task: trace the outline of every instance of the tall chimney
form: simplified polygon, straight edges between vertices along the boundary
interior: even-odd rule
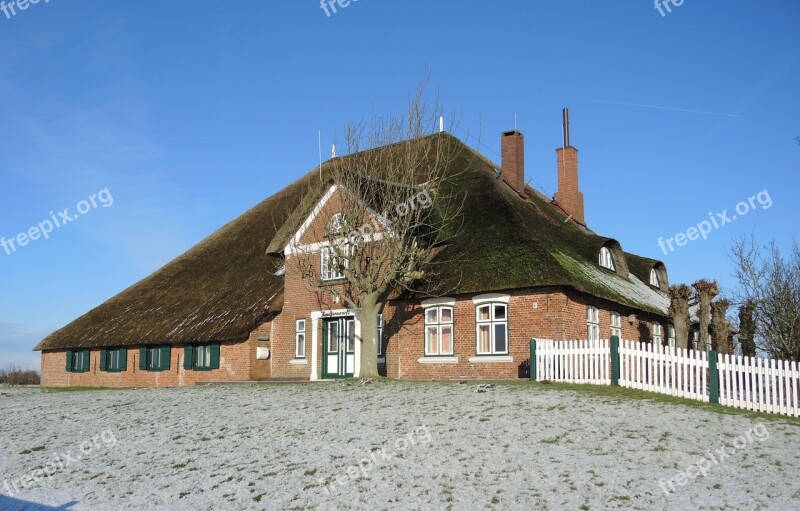
[[[502,159],[502,176],[504,181],[520,194],[524,193],[525,185],[524,160],[524,137],[522,133],[514,129],[513,131],[503,132],[501,137]]]
[[[559,206],[578,223],[586,225],[584,210],[584,198],[579,189],[578,164],[578,150],[570,145],[569,111],[566,107],[563,111],[563,147],[557,149],[558,171],[558,190],[554,197]]]

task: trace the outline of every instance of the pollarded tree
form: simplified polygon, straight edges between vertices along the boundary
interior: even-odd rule
[[[722,298],[711,303],[711,320],[713,332],[714,343],[712,347],[720,354],[733,354],[733,347],[729,344],[730,325],[727,318],[727,312],[730,306],[729,300]]]
[[[756,357],[756,343],[755,338],[756,332],[755,315],[755,303],[751,298],[739,307],[739,320],[738,337],[743,356]]]
[[[692,296],[692,290],[688,285],[684,284],[674,285],[669,287],[670,303],[668,312],[672,320],[675,330],[676,342],[676,347],[686,349],[688,346],[688,339],[690,323],[690,318],[689,309]]]
[[[410,99],[407,113],[399,116],[375,117],[368,127],[363,123],[349,124],[345,131],[346,156],[335,158],[325,165],[324,171],[335,196],[329,213],[331,221],[318,225],[312,239],[326,240],[324,257],[320,257],[319,248],[294,247],[295,256],[286,264],[292,264],[312,291],[344,301],[352,310],[361,324],[360,377],[378,377],[377,358],[378,351],[377,320],[386,301],[408,289],[420,294],[437,293],[436,269],[454,261],[443,261],[437,256],[448,242],[460,234],[460,222],[463,200],[453,183],[458,180],[459,171],[452,166],[462,147],[449,141],[446,133],[435,135],[440,117],[438,102],[430,106],[422,84],[416,95]]]
[[[692,285],[695,290],[696,299],[699,305],[699,333],[698,350],[703,351],[707,350],[709,338],[709,327],[711,316],[711,302],[720,292],[717,282],[713,280],[700,279]]]

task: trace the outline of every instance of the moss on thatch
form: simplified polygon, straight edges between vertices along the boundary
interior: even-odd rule
[[[322,177],[317,169],[240,216],[183,255],[145,279],[43,340],[35,349],[40,350],[88,347],[235,340],[246,338],[257,323],[282,310],[283,276],[276,276],[282,249],[328,187],[328,163],[322,167]],[[598,250],[611,241],[565,219],[548,198],[528,188],[525,199],[508,187],[498,176],[495,165],[450,135],[436,135],[409,143],[433,143],[455,144],[448,175],[456,176],[439,184],[444,195],[465,197],[462,235],[437,251],[437,259],[448,262],[439,268],[438,275],[451,295],[527,288],[563,286],[645,311],[666,315],[667,295],[651,288],[639,268],[641,261],[651,261],[630,254],[626,257],[633,273],[625,277],[597,266]]]

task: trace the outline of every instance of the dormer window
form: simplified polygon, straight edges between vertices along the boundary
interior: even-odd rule
[[[616,269],[613,258],[611,252],[607,247],[603,247],[600,251],[599,260],[599,265],[602,267],[612,271],[616,271]]]
[[[649,284],[654,287],[659,288],[660,288],[660,284],[657,272],[654,268],[650,270]]]

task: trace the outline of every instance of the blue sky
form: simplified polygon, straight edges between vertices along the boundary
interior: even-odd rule
[[[795,1],[687,1],[663,17],[650,0],[615,2],[564,0],[558,2],[421,0],[360,0],[328,17],[317,1],[257,2],[49,0],[7,17],[0,12],[0,132],[0,237],[12,238],[80,203],[86,214],[9,254],[0,247],[0,367],[12,362],[38,368],[38,355],[30,350],[38,340],[158,269],[227,222],[318,165],[317,134],[321,129],[325,148],[347,122],[400,111],[427,69],[444,105],[460,117],[458,136],[480,135],[481,152],[499,162],[499,132],[518,126],[526,135],[526,174],[548,196],[557,191],[555,150],[561,143],[561,107],[571,108],[572,142],[580,151],[580,176],[590,228],[619,240],[624,249],[664,260],[674,283],[714,277],[729,291],[735,284],[726,250],[737,236],[752,234],[789,247],[800,208],[792,193],[798,188],[800,117],[800,5]],[[772,207],[757,209],[666,255],[656,244],[726,209],[731,217],[737,203],[767,189]],[[103,189],[114,203],[88,202]]]

